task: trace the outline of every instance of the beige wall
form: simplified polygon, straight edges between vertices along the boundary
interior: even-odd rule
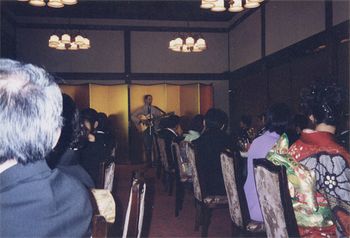
[[[124,72],[124,43],[123,32],[119,31],[84,31],[83,33],[90,39],[92,48],[87,50],[71,51],[61,51],[49,48],[48,45],[48,40],[51,34],[57,33],[62,35],[63,31],[56,31],[48,29],[27,29],[17,28],[17,57],[21,60],[43,66],[51,72],[84,72],[93,73],[97,72],[112,73],[117,73]]]
[[[173,39],[176,32],[131,32],[131,54],[132,64],[131,71],[134,73],[221,73],[228,70],[228,58],[227,49],[228,45],[226,33],[204,33],[202,34],[208,45],[208,50],[198,53],[182,53],[174,52],[168,49],[169,41]]]
[[[233,30],[229,34],[229,42],[230,64],[230,71],[233,71],[239,68],[255,61],[261,58],[261,10],[256,10],[258,11],[250,16]]]
[[[325,30],[325,1],[317,0],[315,1],[271,1],[266,4],[266,54],[268,55],[304,39],[324,30]]]

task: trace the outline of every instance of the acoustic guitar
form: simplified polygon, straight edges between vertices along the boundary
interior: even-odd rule
[[[171,115],[175,115],[175,113],[174,112],[170,112],[159,116],[154,116],[150,114],[144,115],[143,114],[138,116],[138,118],[140,121],[138,128],[140,132],[143,132],[149,128],[154,126],[154,122],[163,118],[167,117]]]

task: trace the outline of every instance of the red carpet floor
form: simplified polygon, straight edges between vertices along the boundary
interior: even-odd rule
[[[147,186],[146,205],[143,230],[143,237],[200,237],[200,231],[194,231],[194,220],[195,216],[194,199],[192,192],[186,189],[186,192],[182,210],[177,218],[174,211],[175,205],[175,196],[169,196],[164,190],[161,180],[157,179],[155,173],[155,169],[147,169],[142,165],[117,165],[117,221],[115,225],[115,229],[112,236],[119,236],[121,235],[125,214],[131,182],[132,171],[143,171]],[[231,223],[228,208],[214,210],[212,216],[208,234],[209,237],[230,237],[231,233]]]

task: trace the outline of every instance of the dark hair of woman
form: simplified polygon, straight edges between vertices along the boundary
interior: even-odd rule
[[[300,105],[303,112],[308,116],[312,115],[315,119],[315,123],[318,124],[324,123],[328,125],[336,126],[337,123],[341,116],[344,91],[340,88],[334,85],[327,85],[319,83],[306,88],[301,91],[301,103]]]
[[[203,125],[204,116],[200,114],[199,114],[195,116],[194,116],[191,121],[189,126],[189,130],[197,131],[198,132],[202,132],[204,126]]]
[[[280,135],[286,132],[287,127],[289,123],[290,117],[290,112],[289,108],[286,104],[282,103],[276,103],[271,106],[268,111],[266,115],[266,126],[269,131],[278,133]]]

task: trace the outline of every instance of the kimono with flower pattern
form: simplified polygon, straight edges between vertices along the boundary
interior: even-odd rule
[[[289,149],[289,154],[293,156],[294,159],[302,164],[315,173],[316,177],[316,191],[315,196],[318,204],[328,204],[332,211],[333,217],[337,227],[337,237],[350,237],[350,155],[345,149],[336,143],[333,134],[326,132],[313,131],[307,129],[302,132],[300,139],[295,142]],[[314,237],[318,237],[333,236],[333,231],[327,230],[327,228],[317,227],[305,227],[305,229],[300,230],[301,236]]]

